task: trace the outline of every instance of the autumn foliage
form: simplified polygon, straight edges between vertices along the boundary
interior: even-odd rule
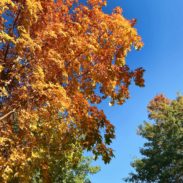
[[[157,182],[158,183],[178,183],[183,181],[183,118],[183,96],[179,95],[176,99],[172,100],[161,94],[162,95],[158,95],[151,100],[147,108],[148,110],[149,118],[153,122],[146,122],[140,126],[138,131],[141,136],[146,140],[142,148],[140,148],[141,157],[132,162],[132,166],[135,171],[129,174],[129,176],[125,182],[142,183],[146,182],[151,183]]]
[[[106,4],[106,1],[100,0],[88,0],[88,3],[84,5],[76,0],[0,0],[0,7],[0,116],[0,182],[6,182],[17,178],[21,182],[30,182],[35,167],[39,167],[42,173],[45,182],[49,180],[50,161],[54,158],[59,159],[73,151],[72,144],[79,143],[79,147],[93,152],[96,157],[101,155],[106,164],[113,155],[112,149],[108,147],[114,137],[114,127],[106,118],[105,114],[95,106],[109,96],[112,104],[123,104],[129,96],[129,92],[128,87],[133,79],[136,85],[140,86],[144,86],[143,73],[143,68],[138,68],[132,72],[125,62],[125,58],[132,46],[139,50],[143,45],[141,39],[134,27],[134,20],[128,20],[123,17],[121,8],[117,7],[111,14],[105,14],[102,9]]]

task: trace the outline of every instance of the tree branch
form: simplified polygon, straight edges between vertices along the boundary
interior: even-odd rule
[[[18,20],[19,16],[21,12],[21,8],[19,8],[18,12],[14,20],[12,27],[12,33],[13,35],[13,31],[15,27]],[[6,47],[4,58],[4,60],[5,62],[10,48],[10,43],[9,41]]]
[[[13,110],[4,115],[0,117],[0,121],[1,121],[10,115],[15,112],[16,109],[13,109]]]

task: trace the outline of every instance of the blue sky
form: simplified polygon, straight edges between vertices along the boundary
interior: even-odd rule
[[[92,183],[123,183],[122,178],[126,177],[131,170],[130,163],[133,159],[139,156],[139,148],[143,145],[144,140],[136,134],[137,128],[145,120],[147,120],[147,114],[146,107],[148,103],[156,94],[163,93],[168,97],[172,99],[176,97],[177,92],[181,92],[183,94],[183,20],[183,13],[182,9],[183,5],[183,0],[109,0],[108,5],[105,9],[106,12],[111,12],[114,7],[119,5],[123,8],[124,16],[129,19],[137,18],[137,23],[136,27],[139,33],[142,37],[145,44],[144,48],[140,52],[132,51],[127,58],[127,63],[132,67],[130,68],[142,67],[146,70],[145,75],[145,88],[139,88],[133,85],[130,87],[131,97],[123,106],[119,106],[109,107],[107,102],[101,103],[100,108],[104,110],[107,116],[116,126],[116,138],[112,145],[115,151],[115,157],[109,165],[104,165],[100,159],[95,163],[100,165],[102,170],[91,178]]]

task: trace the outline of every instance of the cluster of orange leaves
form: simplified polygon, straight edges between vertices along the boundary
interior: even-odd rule
[[[122,15],[122,9],[118,7],[110,14],[105,14],[102,9],[107,3],[102,0],[88,0],[88,4],[84,5],[76,0],[1,0],[0,5],[0,107],[1,114],[0,127],[0,170],[1,182],[5,182],[14,177],[22,178],[24,182],[29,181],[32,167],[39,166],[46,170],[48,166],[49,155],[58,155],[69,150],[64,146],[68,142],[77,139],[83,149],[92,151],[96,156],[102,155],[104,161],[108,163],[113,154],[112,150],[108,146],[114,137],[114,127],[106,118],[105,114],[94,105],[109,97],[111,100],[110,104],[123,104],[129,96],[128,87],[133,79],[138,86],[144,86],[143,73],[143,69],[139,68],[132,72],[126,64],[125,59],[127,54],[133,46],[139,50],[143,45],[141,38],[134,27],[134,20],[127,20]],[[29,176],[25,174],[25,168],[29,172]]]

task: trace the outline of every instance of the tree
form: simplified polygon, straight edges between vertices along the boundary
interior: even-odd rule
[[[133,26],[136,21],[125,19],[122,15],[122,9],[118,7],[114,10],[112,14],[105,14],[102,9],[106,2],[102,0],[88,0],[86,5],[74,0],[0,0],[0,47],[0,121],[0,182],[6,182],[17,176],[20,182],[29,182],[36,167],[40,168],[45,181],[49,182],[49,173],[51,159],[59,159],[64,154],[70,154],[72,144],[79,144],[83,150],[88,150],[93,152],[96,158],[101,155],[105,163],[108,163],[113,155],[113,151],[109,146],[112,140],[115,136],[114,131],[114,127],[107,119],[103,111],[99,110],[96,105],[108,97],[110,97],[112,106],[114,103],[123,104],[129,96],[129,92],[128,87],[133,79],[138,86],[144,86],[143,73],[144,69],[138,68],[132,72],[125,62],[125,58],[132,46],[139,50],[143,45],[141,39],[136,30]]]
[[[51,177],[50,176],[51,183],[59,183],[57,182],[64,183],[91,183],[89,176],[89,174],[93,174],[97,173],[100,169],[100,167],[96,166],[91,166],[91,165],[93,158],[91,157],[86,157],[82,156],[82,150],[77,151],[76,146],[75,148],[71,148],[75,150],[75,152],[70,153],[70,154],[67,158],[63,156],[63,157],[55,159],[52,162],[52,164],[50,164],[49,174]],[[44,183],[44,180],[42,176],[42,173],[39,167],[36,168],[38,169],[35,169],[31,182],[34,183]],[[14,182],[15,180],[11,181]]]
[[[129,177],[125,180],[128,182],[145,182],[149,183],[153,182],[164,183],[177,183],[183,181],[183,96],[179,96],[174,100],[168,100],[164,95],[159,95],[154,98],[150,103],[148,107],[149,115],[150,119],[154,120],[154,123],[149,123],[145,122],[144,125],[139,128],[139,132],[142,137],[144,137],[147,141],[144,146],[140,151],[143,156],[139,159],[135,160],[132,165],[135,169],[136,173],[131,173]]]
[[[90,157],[81,157],[79,162],[74,166],[68,167],[69,165],[68,163],[66,167],[64,167],[64,172],[60,173],[58,170],[60,169],[58,167],[54,167],[57,172],[54,173],[57,173],[53,175],[53,182],[73,183],[91,183],[89,176],[89,174],[94,174],[96,173],[101,169],[97,166],[91,166],[91,163],[93,159]],[[63,163],[59,164],[63,166]],[[69,160],[68,162],[70,163]]]

